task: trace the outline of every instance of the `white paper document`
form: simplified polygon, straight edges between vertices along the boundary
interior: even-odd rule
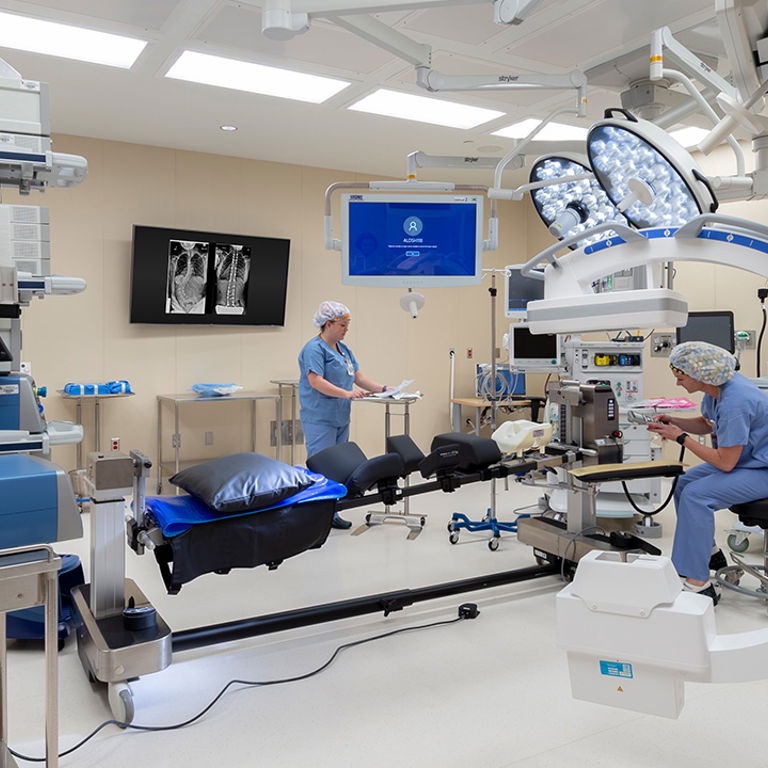
[[[401,399],[414,397],[419,398],[422,396],[420,392],[406,392],[406,388],[412,384],[415,380],[408,380],[404,379],[397,387],[389,387],[385,392],[375,393],[369,393],[368,397],[380,399]]]

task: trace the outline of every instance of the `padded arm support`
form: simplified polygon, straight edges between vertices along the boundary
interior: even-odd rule
[[[681,462],[664,463],[652,461],[648,462],[626,463],[616,463],[587,466],[569,470],[570,474],[576,479],[586,483],[596,483],[616,481],[628,481],[640,478],[655,477],[674,477],[683,473],[684,467]]]
[[[496,442],[489,438],[484,438],[473,434],[453,433],[444,433],[434,437],[431,446],[431,452],[446,445],[455,444],[459,445],[459,457],[458,470],[469,471],[485,468],[499,462],[502,458],[500,450]]]

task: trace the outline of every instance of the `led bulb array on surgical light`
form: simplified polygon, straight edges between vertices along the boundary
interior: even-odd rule
[[[559,238],[586,230],[606,222],[615,221],[626,224],[626,220],[617,209],[594,178],[584,178],[551,185],[532,190],[531,195],[535,208],[549,228],[551,233]],[[547,156],[540,159],[533,165],[530,176],[531,183],[578,176],[590,173],[590,169],[585,164],[563,156]],[[572,247],[582,247],[607,236],[605,232],[585,239]]]
[[[615,205],[625,207],[624,215],[637,227],[680,226],[701,213],[706,202],[702,195],[695,192],[694,187],[699,185],[695,171],[695,163],[686,151],[658,127],[651,125],[652,140],[638,134],[646,131],[645,121],[614,121],[599,123],[590,130],[587,145],[590,161],[597,179]],[[637,199],[637,188],[647,189],[648,193],[644,199]],[[642,185],[629,183],[634,179],[641,181]]]

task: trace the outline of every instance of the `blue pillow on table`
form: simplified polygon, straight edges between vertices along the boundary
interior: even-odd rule
[[[198,498],[215,511],[228,514],[252,510],[273,505],[313,484],[313,480],[309,472],[299,467],[293,467],[284,463],[256,453],[241,453],[214,459],[181,471],[170,478],[169,482]]]

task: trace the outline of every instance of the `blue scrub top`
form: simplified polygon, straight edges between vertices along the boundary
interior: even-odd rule
[[[350,400],[328,396],[319,392],[309,384],[308,373],[313,372],[335,385],[348,391],[353,389],[355,374],[359,368],[357,361],[349,348],[340,341],[337,345],[341,353],[337,352],[318,336],[307,342],[301,351],[298,360],[300,369],[299,392],[301,421],[339,427],[347,425],[350,420]]]
[[[701,406],[702,415],[715,424],[712,435],[712,446],[730,447],[736,445],[744,446],[736,468],[768,468],[768,395],[739,373],[735,373],[732,379],[721,386],[719,396],[716,400],[708,395],[704,395]]]

